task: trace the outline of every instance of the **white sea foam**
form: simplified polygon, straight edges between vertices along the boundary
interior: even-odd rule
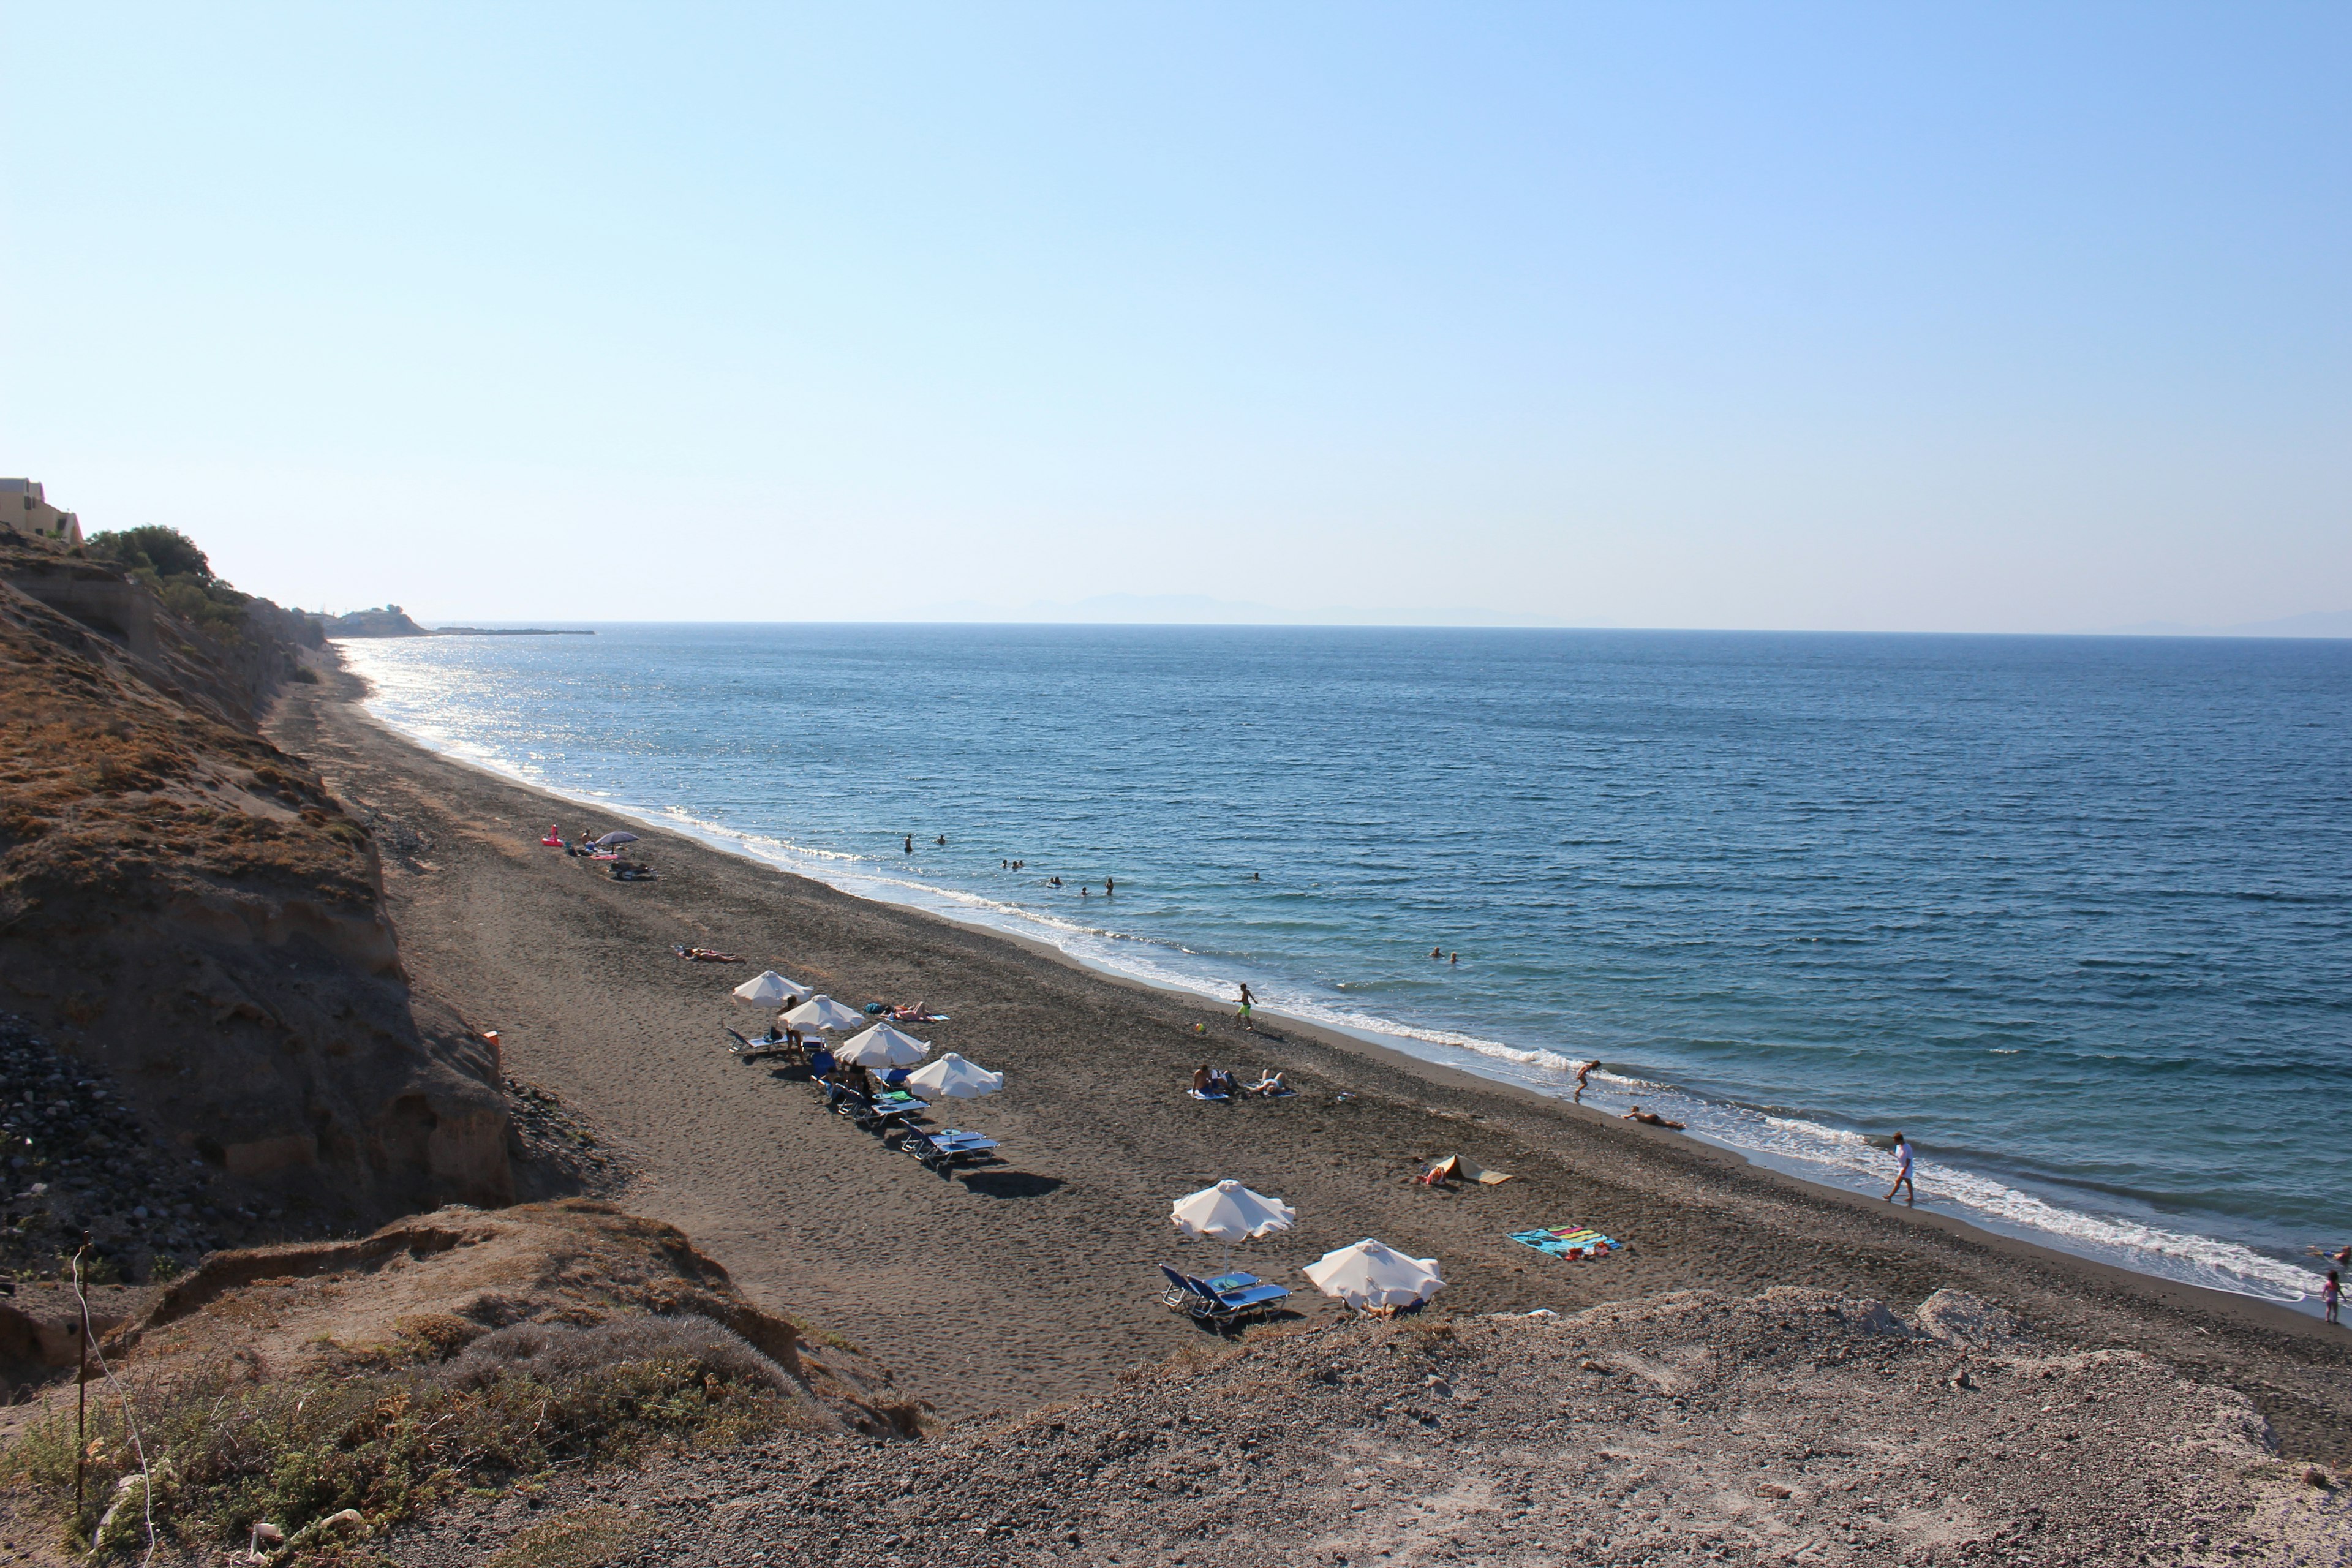
[[[1245,965],[1221,964],[1182,947],[908,875],[887,860],[737,828],[679,805],[639,806],[615,802],[610,791],[565,788],[532,757],[520,760],[457,732],[436,710],[432,678],[346,643],[345,657],[378,688],[369,710],[381,721],[436,752],[610,816],[679,831],[710,845],[849,891],[1045,941],[1083,962],[1150,984],[1225,1000]],[[2094,1258],[2211,1287],[2284,1301],[2316,1294],[2322,1280],[2307,1269],[2230,1242],[2130,1219],[2064,1207],[1976,1173],[1923,1158],[1914,1171],[1921,1200]],[[1894,1158],[1853,1131],[1707,1100],[1668,1083],[1595,1070],[1587,1102],[1612,1109],[1637,1102],[1689,1124],[1692,1131],[1727,1147],[1789,1165],[1832,1184],[1858,1189],[1893,1181]],[[1365,1036],[1546,1092],[1566,1094],[1582,1058],[1331,1005],[1318,994],[1249,973],[1263,1010]]]

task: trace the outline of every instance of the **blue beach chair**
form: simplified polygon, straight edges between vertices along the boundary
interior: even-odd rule
[[[1235,1289],[1218,1289],[1212,1282],[1191,1277],[1163,1264],[1159,1268],[1171,1287],[1161,1294],[1161,1300],[1170,1310],[1182,1311],[1195,1321],[1221,1329],[1270,1310],[1291,1293],[1280,1285],[1254,1283]],[[1238,1277],[1226,1275],[1217,1282]]]

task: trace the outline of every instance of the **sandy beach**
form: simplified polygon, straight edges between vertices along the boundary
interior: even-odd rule
[[[1218,1177],[1237,1177],[1297,1206],[1298,1227],[1236,1261],[1305,1292],[1297,1265],[1367,1235],[1444,1264],[1454,1312],[1569,1310],[1691,1288],[1746,1296],[1780,1284],[1816,1287],[1910,1307],[1943,1286],[1998,1300],[2063,1346],[2132,1346],[2253,1398],[2290,1458],[2352,1458],[2352,1341],[2297,1312],[2124,1272],[1779,1175],[1708,1147],[1275,1018],[1245,1030],[1227,1008],[1113,980],[1015,941],[847,895],[653,829],[641,847],[659,879],[625,884],[536,843],[551,822],[580,827],[583,809],[426,752],[374,723],[347,675],[288,697],[269,730],[376,827],[404,962],[412,978],[501,1037],[508,1073],[560,1097],[624,1157],[629,1208],[684,1227],[756,1299],[858,1342],[951,1419],[1018,1412],[1112,1390],[1122,1369],[1164,1360],[1202,1335],[1157,1303],[1155,1263],[1217,1261],[1172,1235],[1168,1202]],[[823,1110],[806,1082],[730,1057],[720,1030],[765,1021],[728,988],[769,965],[849,1003],[923,1000],[952,1018],[918,1033],[1009,1076],[1005,1092],[959,1110],[959,1120],[1002,1140],[1002,1164],[944,1180]],[[1195,1062],[1277,1069],[1301,1092],[1286,1100],[1210,1106],[1184,1093]],[[1507,1231],[1576,1221],[1633,1243],[1597,1262],[1560,1263],[1510,1242]],[[1516,1180],[1446,1193],[1413,1184],[1420,1161],[1456,1151]],[[681,963],[678,942],[741,953],[744,967]],[[1293,1299],[1306,1321],[1337,1311],[1311,1292]]]

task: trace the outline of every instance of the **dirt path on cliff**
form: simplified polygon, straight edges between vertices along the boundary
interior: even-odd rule
[[[619,884],[536,843],[551,820],[577,826],[583,809],[436,757],[389,734],[350,702],[357,683],[334,678],[288,699],[270,728],[377,830],[404,961],[415,980],[504,1038],[508,1071],[559,1093],[628,1152],[637,1173],[622,1201],[687,1230],[757,1299],[860,1342],[951,1417],[1028,1408],[1108,1391],[1120,1369],[1165,1357],[1199,1336],[1155,1302],[1155,1262],[1214,1263],[1172,1240],[1168,1202],[1222,1175],[1241,1178],[1297,1205],[1298,1228],[1236,1261],[1305,1292],[1297,1265],[1367,1235],[1444,1264],[1455,1311],[1570,1309],[1689,1287],[1748,1295],[1784,1283],[1883,1298],[1906,1310],[1945,1285],[2005,1303],[2063,1343],[2136,1347],[2253,1396],[2293,1454],[2352,1458],[2352,1341],[2296,1313],[2130,1275],[1785,1179],[1685,1141],[1275,1021],[1248,1035],[1223,1009],[1102,978],[1010,941],[837,892],[648,828],[658,882]],[[960,1115],[1003,1142],[1006,1164],[945,1181],[822,1110],[809,1088],[729,1057],[719,1029],[760,1021],[728,988],[766,965],[851,1003],[920,997],[954,1016],[924,1036],[1008,1075],[1008,1089]],[[1303,1092],[1287,1101],[1213,1107],[1182,1092],[1202,1058],[1238,1068],[1279,1066]],[[1557,1263],[1507,1241],[1508,1229],[1575,1220],[1633,1240],[1632,1250],[1599,1263]],[[1458,1152],[1520,1179],[1453,1194],[1412,1185],[1414,1156]],[[745,955],[744,969],[681,963],[672,943],[705,944]],[[1293,1300],[1309,1319],[1331,1310],[1309,1293]]]

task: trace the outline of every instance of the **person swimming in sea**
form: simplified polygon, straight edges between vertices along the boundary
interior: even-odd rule
[[[913,847],[911,834],[906,836],[904,843],[904,853],[909,855],[913,854]]]
[[[1440,947],[1433,946],[1430,957],[1433,960],[1443,959],[1444,950]]]
[[[1115,880],[1107,875],[1106,879],[1105,896],[1109,897],[1113,895],[1115,889]]]
[[[943,847],[947,846],[948,841],[943,833],[936,838],[935,842],[938,847]]]

